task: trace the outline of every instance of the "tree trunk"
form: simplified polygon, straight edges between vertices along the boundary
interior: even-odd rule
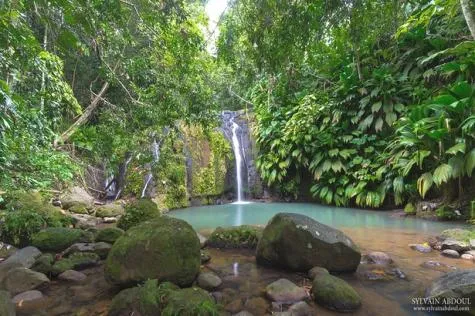
[[[472,36],[475,41],[475,19],[470,7],[470,0],[460,0],[462,11],[465,18],[465,20]]]
[[[60,135],[59,139],[55,140],[55,147],[58,142],[63,143],[67,141],[75,132],[80,126],[87,122],[92,114],[99,104],[99,102],[109,87],[109,83],[105,82],[99,92],[94,98],[90,104],[79,118],[63,133]]]

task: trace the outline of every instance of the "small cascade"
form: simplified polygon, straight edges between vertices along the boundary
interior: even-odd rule
[[[242,196],[242,171],[241,173],[242,165],[242,159],[241,148],[237,132],[238,132],[239,128],[239,125],[234,121],[234,117],[232,117],[230,121],[232,125],[232,142],[235,159],[236,167],[236,173],[237,195],[237,201],[238,203],[243,201]]]
[[[161,139],[157,141],[157,137],[153,136],[153,140],[151,146],[152,160],[151,164],[149,164],[148,168],[149,170],[144,180],[144,185],[141,192],[141,198],[143,198],[147,196],[147,190],[150,186],[151,183],[153,183],[153,178],[152,167],[158,163],[160,156],[160,149],[162,142],[166,137],[168,134],[169,130],[168,126],[163,129],[163,135]]]

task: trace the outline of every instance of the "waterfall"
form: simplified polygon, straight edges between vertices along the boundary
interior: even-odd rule
[[[242,202],[242,174],[241,170],[242,166],[242,161],[241,148],[238,136],[237,137],[237,132],[239,128],[239,125],[234,121],[234,117],[232,117],[230,121],[232,125],[232,139],[233,149],[235,157],[236,169],[237,194],[237,202]]]
[[[158,163],[159,162],[160,154],[160,148],[162,144],[162,140],[167,137],[167,136],[169,132],[169,128],[168,127],[164,127],[162,131],[163,135],[158,141],[155,135],[153,135],[153,140],[151,146],[152,159],[152,163],[149,166],[149,171],[145,179],[143,188],[141,194],[141,198],[144,198],[147,194],[147,189],[152,181],[153,180],[152,167]]]

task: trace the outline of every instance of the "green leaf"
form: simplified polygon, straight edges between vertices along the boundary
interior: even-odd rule
[[[465,160],[465,169],[468,176],[471,177],[472,175],[473,170],[475,167],[475,148],[474,148],[466,155]]]
[[[471,85],[466,82],[467,81],[463,81],[458,83],[450,90],[461,99],[465,98],[469,98],[472,94],[472,89]]]
[[[435,170],[433,174],[433,180],[436,185],[439,186],[443,183],[446,183],[451,179],[452,175],[452,168],[450,165],[446,164],[440,164]]]
[[[381,131],[384,123],[383,119],[380,117],[379,117],[376,122],[375,125],[375,131],[377,132]]]
[[[373,113],[376,112],[377,112],[381,109],[382,103],[383,102],[377,102],[373,104],[371,109]]]
[[[451,157],[448,161],[448,164],[451,166],[452,170],[452,175],[454,178],[462,176],[465,171],[464,168],[464,160],[462,156],[453,156],[455,157]]]
[[[447,150],[446,151],[447,154],[451,154],[454,155],[460,152],[461,153],[465,153],[466,148],[466,144],[464,143],[459,143],[451,147]]]
[[[417,186],[419,194],[424,198],[426,194],[429,190],[433,184],[433,178],[431,173],[429,172],[422,174],[417,181]]]
[[[391,112],[386,114],[385,119],[386,122],[389,126],[393,126],[392,125],[397,119],[397,115],[393,112]]]

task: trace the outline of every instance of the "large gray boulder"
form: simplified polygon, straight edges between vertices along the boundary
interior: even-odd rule
[[[36,289],[45,285],[49,284],[50,280],[42,273],[38,272],[25,268],[17,268],[10,270],[8,274],[4,279],[2,283],[2,288],[8,291],[13,295],[27,291]]]
[[[110,283],[122,286],[138,283],[150,279],[156,279],[160,282],[169,281],[180,286],[190,286],[195,279],[200,269],[200,243],[196,233],[190,225],[183,220],[162,216],[130,228],[123,236],[116,240],[110,251],[105,264],[105,277]]]
[[[266,288],[266,294],[269,299],[276,302],[279,302],[288,304],[298,302],[306,298],[307,298],[307,294],[304,288],[298,286],[292,282],[286,279],[280,279],[270,284]]]
[[[357,292],[347,283],[343,280],[329,274],[318,274],[313,281],[312,288],[312,292],[315,302],[326,308],[340,312],[353,312],[360,308],[361,304],[361,298]]]
[[[331,272],[352,272],[356,270],[360,262],[361,255],[356,246],[350,238],[340,231],[320,223],[306,216],[292,213],[279,213],[272,218],[266,227],[260,240],[257,246],[256,259],[259,264],[284,268],[296,271],[306,272],[316,266],[324,267]]]
[[[91,209],[94,205],[94,199],[87,191],[80,187],[74,187],[60,199],[63,209],[69,209],[75,207],[81,206],[87,209]]]
[[[425,296],[429,298],[468,298],[470,302],[475,302],[475,270],[467,270],[465,271],[455,271],[447,273],[443,275],[434,281],[426,291]]]
[[[5,316],[14,316],[16,315],[15,306],[12,301],[11,298],[10,294],[6,291],[0,290],[0,315]]]
[[[0,265],[0,282],[6,277],[11,269],[21,267],[28,268],[32,267],[36,260],[41,254],[41,251],[35,247],[29,246],[19,250],[9,257],[4,261]]]

